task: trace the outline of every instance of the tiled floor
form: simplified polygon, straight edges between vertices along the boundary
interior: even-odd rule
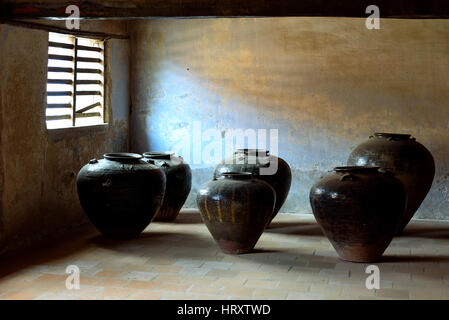
[[[104,239],[89,226],[81,230],[77,237],[24,253],[0,257],[0,299],[449,299],[449,222],[436,222],[414,221],[406,230],[403,236],[394,239],[384,256],[384,260],[376,265],[380,268],[380,290],[368,290],[364,283],[369,275],[365,273],[366,264],[344,262],[338,259],[328,240],[324,237],[312,216],[279,215],[259,240],[254,253],[236,256],[222,254],[219,250],[196,212],[183,212],[175,223],[152,223],[139,239],[119,242]],[[77,265],[81,270],[79,290],[68,290],[65,283],[68,276],[65,272],[67,265]]]

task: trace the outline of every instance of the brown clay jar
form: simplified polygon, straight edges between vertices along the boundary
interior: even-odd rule
[[[319,180],[310,190],[310,203],[315,217],[323,232],[330,241],[341,259],[356,262],[374,262],[379,260],[397,231],[406,203],[406,192],[401,182],[390,172],[385,172],[377,167],[338,167],[334,169],[335,173],[329,175]]]
[[[218,245],[224,253],[231,254],[240,254],[250,252],[255,246],[272,214],[276,196],[274,189],[267,183],[261,180],[252,178],[251,173],[241,172],[228,172],[201,187],[197,197],[197,204],[204,222]]]
[[[118,239],[136,238],[150,223],[162,204],[166,181],[165,176],[161,169],[142,160],[142,155],[131,153],[109,153],[104,155],[104,159],[93,159],[80,170],[77,177],[77,189],[81,205],[93,225],[106,237]]]
[[[408,196],[406,209],[401,218],[398,234],[400,234],[412,218],[425,198],[431,187],[435,173],[435,163],[432,155],[427,149],[408,134],[380,133],[375,133],[369,139],[356,147],[351,153],[347,162],[347,166],[377,166],[385,168],[394,172],[396,177],[403,183]]]
[[[289,165],[282,158],[271,155],[268,150],[258,149],[237,149],[232,156],[228,157],[221,163],[217,165],[214,170],[214,178],[217,178],[224,173],[229,172],[250,172],[256,178],[266,182],[276,191],[276,201],[272,215],[267,224],[268,225],[278,213],[285,201],[289,192],[291,184],[291,171]]]
[[[176,219],[191,190],[192,178],[190,166],[180,156],[176,156],[171,152],[145,152],[143,155],[146,161],[151,164],[161,168],[166,176],[166,186],[164,200],[162,205],[155,217],[153,221],[172,221]]]

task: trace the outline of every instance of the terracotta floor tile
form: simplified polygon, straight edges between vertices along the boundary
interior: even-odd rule
[[[243,278],[219,278],[210,284],[213,286],[221,287],[225,286],[240,287],[244,285],[246,283],[247,279]]]
[[[278,287],[279,281],[264,280],[248,279],[244,286],[247,287],[252,288],[269,289],[273,289]]]
[[[153,282],[162,283],[180,283],[185,278],[181,275],[177,274],[165,274],[161,273],[152,280]]]
[[[121,276],[122,279],[129,280],[134,280],[147,281],[154,280],[158,275],[158,273],[153,272],[133,271],[129,271],[127,272]]]
[[[179,284],[169,284],[171,283],[165,284],[163,283],[158,286],[158,290],[174,292],[185,292],[193,285]]]
[[[286,298],[288,291],[286,290],[282,290],[262,289],[255,289],[253,293],[253,298],[263,300],[282,300]]]
[[[95,284],[96,286],[107,287],[124,287],[129,281],[130,280],[125,280],[109,278],[98,278],[98,280]],[[81,279],[80,283],[82,281]]]
[[[156,273],[179,273],[183,268],[184,267],[169,265],[156,265],[152,267],[151,266],[150,270],[146,270],[148,271]]]
[[[221,294],[219,293],[223,290],[221,288],[212,286],[204,285],[192,285],[188,290],[188,291],[191,295],[192,293],[201,294],[211,294],[215,295],[216,294]]]
[[[228,270],[220,269],[213,269],[206,273],[207,276],[221,277],[225,277],[232,278],[237,276],[240,274],[239,271]]]
[[[410,294],[408,290],[390,289],[379,289],[381,290],[376,290],[376,296],[378,297],[385,298],[404,299],[408,299],[410,298]]]
[[[367,263],[352,263],[338,259],[337,255],[327,239],[322,234],[310,235],[292,234],[279,225],[303,223],[309,228],[319,228],[311,215],[290,216],[279,214],[272,226],[266,230],[257,244],[255,252],[243,255],[228,255],[221,252],[197,213],[181,213],[178,223],[162,223],[152,222],[141,238],[123,242],[104,239],[95,230],[91,230],[94,241],[89,241],[67,253],[67,243],[56,244],[51,252],[43,248],[38,260],[30,261],[17,270],[4,275],[0,280],[0,299],[63,299],[67,300],[88,299],[216,299],[221,300],[234,299],[332,299],[449,299],[449,263],[446,258],[449,254],[449,239],[442,237],[432,237],[432,228],[449,229],[449,222],[412,221],[409,227],[416,230],[423,230],[427,236],[408,235],[394,238],[382,261],[376,264],[380,269],[380,290],[368,290],[365,286]],[[65,269],[69,264],[80,267],[80,290],[67,290],[66,285],[67,276]],[[5,270],[12,261],[4,261]],[[149,242],[152,233],[158,238]],[[197,222],[183,223],[186,219]]]
[[[119,278],[120,276],[124,274],[124,272],[123,271],[113,270],[103,270],[101,271],[94,276],[98,277],[115,278]]]
[[[36,298],[40,294],[36,292],[24,291],[16,291],[14,292],[7,293],[3,295],[2,295],[1,299],[4,300],[30,300]]]
[[[239,297],[251,297],[255,289],[253,288],[239,287],[225,286],[223,289],[222,294],[226,296]]]
[[[278,287],[279,289],[283,289],[287,290],[296,291],[300,292],[303,291],[305,292],[309,290],[310,284],[310,283],[301,282],[295,281],[280,281]]]
[[[108,287],[105,287],[103,291],[99,293],[100,294],[96,297],[100,299],[114,300],[121,299],[119,300],[125,299],[135,292],[137,291],[135,289],[129,288]]]
[[[160,291],[141,290],[137,291],[136,291],[126,298],[129,300],[158,300],[162,298],[163,293],[164,292]]]
[[[160,286],[160,283],[150,281],[146,281],[132,280],[124,287],[129,288],[140,289],[151,290],[157,288]]]

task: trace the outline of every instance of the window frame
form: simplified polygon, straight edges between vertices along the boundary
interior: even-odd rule
[[[46,128],[50,131],[55,130],[102,126],[107,125],[107,90],[106,81],[107,77],[106,73],[107,43],[106,39],[101,39],[58,32],[49,32],[48,45],[46,92],[45,115]],[[61,71],[65,67],[51,67],[50,60],[69,61],[73,62],[73,67],[67,68],[71,70],[72,77],[69,79],[51,77],[49,72],[65,72],[66,76],[70,72]],[[64,96],[69,96],[68,91],[58,90],[54,91],[49,89],[49,84],[57,84],[70,85],[71,91],[71,102],[67,103],[58,103],[50,102],[48,97],[53,96],[59,97]],[[95,102],[82,107],[77,110],[77,99],[81,96],[91,97],[100,96],[99,102]],[[58,108],[58,104],[61,108],[71,108],[71,112],[59,116],[48,114],[48,109]],[[56,54],[50,54],[50,48],[59,48],[72,50],[72,55]],[[49,121],[58,120],[58,117],[67,120],[71,120],[71,124],[49,126]],[[90,74],[88,73],[101,75],[99,80],[89,79],[79,79],[79,73]],[[99,58],[82,57],[78,55],[79,51],[88,52],[99,52]],[[72,40],[73,44],[50,40],[51,34],[68,39]],[[76,121],[83,118],[96,118],[100,118],[99,122],[81,124]],[[101,64],[99,68],[89,67],[80,67],[79,62],[87,63]],[[83,85],[99,86],[100,90],[81,90]],[[93,45],[79,44],[81,38],[85,42],[99,43],[98,47]],[[85,112],[100,106],[100,111],[94,112]],[[54,71],[59,68],[60,71]]]

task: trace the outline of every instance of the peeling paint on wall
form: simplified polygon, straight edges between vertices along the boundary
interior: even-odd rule
[[[193,123],[200,120],[203,129],[214,128],[224,131],[230,128],[279,128],[279,155],[292,166],[293,180],[292,188],[283,208],[283,212],[311,212],[308,199],[308,192],[313,183],[335,166],[344,164],[351,150],[375,131],[411,133],[433,153],[437,167],[435,183],[418,214],[418,218],[449,219],[448,180],[441,179],[449,170],[448,118],[449,113],[449,20],[384,20],[380,30],[367,30],[364,19],[314,17],[310,18],[287,18],[160,20],[132,22],[130,26],[132,41],[132,91],[133,113],[131,120],[132,149],[137,152],[173,149],[182,137],[192,131]],[[213,165],[193,165],[193,187],[185,206],[197,206],[194,201],[199,185],[211,179]]]

